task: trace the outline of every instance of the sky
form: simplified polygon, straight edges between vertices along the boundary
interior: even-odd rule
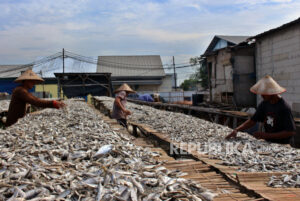
[[[252,36],[287,23],[300,17],[300,0],[0,0],[0,64],[24,64],[29,63],[39,58],[60,52],[62,48],[80,55],[95,57],[102,55],[160,55],[164,64],[171,64],[173,55],[176,63],[184,63],[189,62],[189,58],[201,55],[208,46],[214,35],[239,35]],[[194,68],[179,70],[179,82],[190,75]]]

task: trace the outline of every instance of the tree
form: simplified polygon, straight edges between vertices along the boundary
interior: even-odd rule
[[[184,91],[191,90],[196,90],[196,87],[197,83],[200,83],[203,88],[206,89],[208,88],[208,75],[206,65],[206,59],[199,57],[192,57],[194,58],[190,58],[190,64],[193,65],[199,65],[195,73],[190,76],[189,79],[184,80],[184,81],[180,86]]]
[[[185,80],[183,81],[185,82],[181,83],[180,88],[181,88],[185,91],[191,90],[195,90],[196,88],[197,80],[195,79],[190,78]]]
[[[195,65],[200,64],[199,68],[197,69],[196,73],[191,76],[190,79],[193,79],[198,80],[198,81],[204,89],[207,89],[208,87],[208,75],[206,65],[206,59],[199,57],[192,57],[194,58],[190,58],[190,63],[191,65]]]

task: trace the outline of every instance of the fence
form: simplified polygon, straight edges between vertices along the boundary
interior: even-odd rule
[[[154,92],[160,95],[166,102],[175,102],[188,101],[192,101],[192,95],[195,94],[203,94],[206,92],[189,91],[183,91],[177,92],[179,91],[175,91],[171,92]],[[153,94],[153,92],[149,92],[145,91],[146,92],[138,92],[138,94]]]

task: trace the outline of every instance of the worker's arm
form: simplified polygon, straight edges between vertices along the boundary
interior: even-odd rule
[[[248,129],[252,127],[257,123],[255,122],[263,122],[265,114],[264,109],[264,102],[261,102],[258,107],[255,113],[251,118],[246,121],[241,125],[232,131],[232,133],[227,136],[226,135],[226,139],[228,139],[232,137],[236,137],[238,131],[242,131]]]
[[[254,137],[256,137],[258,139],[284,139],[292,136],[296,134],[296,132],[294,131],[280,131],[282,132],[272,133],[258,132],[254,133]]]
[[[115,100],[117,108],[118,107],[127,115],[131,115],[131,112],[124,107],[121,103],[121,98],[120,97],[116,97]]]
[[[256,122],[250,119],[249,119],[235,129],[228,135],[227,134],[226,139],[233,138],[231,137],[235,138],[237,136],[237,132],[240,131],[242,131],[248,129],[252,127],[256,124]]]
[[[25,89],[22,89],[18,94],[21,99],[25,102],[35,106],[37,107],[50,108],[60,108],[65,106],[65,104],[61,101],[53,101],[43,100],[38,98],[34,96]]]

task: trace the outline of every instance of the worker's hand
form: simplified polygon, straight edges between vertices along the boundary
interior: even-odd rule
[[[53,103],[54,107],[58,109],[61,108],[65,107],[67,105],[62,101],[53,101]]]
[[[66,105],[63,101],[58,101],[58,106],[59,108],[63,108],[67,106]]]
[[[127,115],[131,115],[132,114],[131,111],[127,110],[125,110],[125,114]]]
[[[227,140],[231,138],[236,138],[237,134],[238,131],[234,129],[230,134],[225,137],[226,141]]]
[[[256,132],[252,135],[256,138],[259,139],[265,139],[269,136],[264,132]]]

